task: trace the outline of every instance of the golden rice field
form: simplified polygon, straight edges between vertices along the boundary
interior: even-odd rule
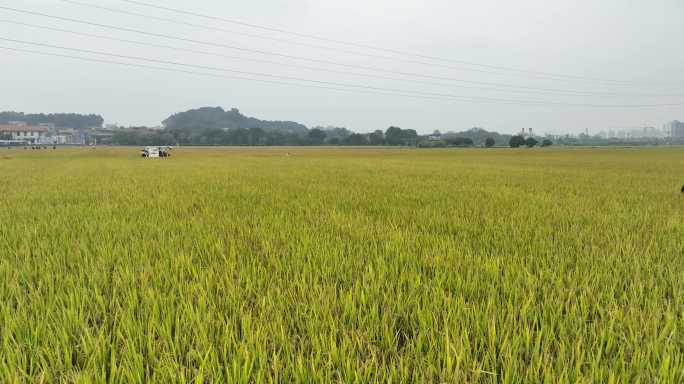
[[[0,149],[0,383],[33,383],[188,383],[350,383],[684,383],[684,194],[684,148],[433,150],[328,148],[224,149],[177,149],[172,159],[139,159],[137,148],[60,149],[44,151]]]

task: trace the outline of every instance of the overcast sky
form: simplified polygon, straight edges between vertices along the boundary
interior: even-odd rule
[[[41,43],[193,65],[185,67],[2,41],[1,46],[216,74],[211,76],[81,61],[68,58],[0,50],[0,111],[100,113],[109,124],[157,125],[171,113],[203,106],[237,107],[246,115],[272,120],[293,120],[309,125],[335,125],[366,132],[395,125],[423,132],[461,130],[476,126],[509,134],[527,126],[540,133],[581,132],[650,125],[660,127],[668,121],[684,117],[684,0],[523,0],[513,1],[491,0],[262,0],[240,1],[212,0],[143,0],[149,3],[310,35],[452,60],[442,61],[349,46],[138,6],[119,0],[81,0],[77,1],[238,32],[304,43],[297,44],[121,14],[53,0],[0,0],[1,6],[190,39],[203,44],[98,27],[0,9],[0,38]],[[376,90],[342,91],[227,78],[233,76],[268,79],[259,75],[242,75],[228,70],[370,87]],[[163,49],[12,24],[7,20],[172,47]],[[272,55],[230,49],[226,46],[263,51]],[[488,66],[521,69],[528,72],[503,71]],[[566,75],[549,80],[539,73]],[[319,83],[305,84],[338,88],[342,86]],[[487,66],[467,66],[457,61],[477,63]],[[274,77],[269,80],[303,83]],[[334,73],[329,70],[355,72],[351,74]],[[391,88],[413,96],[400,96]],[[435,98],[426,94],[454,95]],[[519,105],[533,101],[544,105]],[[313,60],[283,58],[287,55]],[[338,62],[346,67],[319,62]]]

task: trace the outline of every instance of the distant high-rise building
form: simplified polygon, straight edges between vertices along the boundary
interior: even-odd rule
[[[533,136],[533,132],[532,128],[527,129],[523,127],[521,133],[518,134],[524,138],[534,137]]]
[[[667,124],[666,127],[670,134],[670,137],[675,138],[684,138],[684,122],[681,122],[676,120]]]

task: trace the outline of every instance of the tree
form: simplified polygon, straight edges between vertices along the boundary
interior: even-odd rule
[[[388,145],[401,145],[402,143],[402,134],[403,130],[401,128],[392,126],[392,127],[388,128],[386,132],[385,133],[385,140]]]
[[[352,133],[351,131],[343,127],[326,127],[328,128],[314,127],[323,130],[326,134],[326,143],[334,145],[338,145],[348,138]]]
[[[315,129],[310,130],[307,136],[308,136],[308,140],[311,145],[319,145],[323,144],[327,136],[325,132],[322,130],[317,128],[313,128]]]
[[[403,130],[403,129],[396,127],[389,127],[385,134],[385,140],[388,145],[416,145],[418,140],[418,135],[416,131],[412,129]]]
[[[526,140],[522,136],[518,135],[511,137],[511,138],[509,142],[510,147],[513,148],[518,148],[526,144]]]
[[[411,145],[415,146],[417,143],[418,139],[418,135],[416,131],[412,129],[402,130],[402,134],[403,144],[406,145]]]
[[[266,137],[265,144],[265,145],[270,146],[276,146],[285,145],[286,141],[288,140],[287,136],[283,133],[276,131],[272,132],[269,132]]]
[[[485,147],[489,148],[494,147],[496,143],[494,138],[490,137],[487,137],[485,141]]]
[[[444,140],[449,146],[465,147],[472,146],[474,145],[474,141],[470,138],[458,137],[450,137]]]
[[[359,146],[368,144],[368,140],[367,140],[366,136],[362,135],[363,134],[354,133],[347,138],[344,143],[347,145]]]
[[[533,137],[529,137],[526,141],[525,139],[525,145],[529,148],[535,147],[539,143],[538,140],[534,139]]]
[[[238,145],[243,146],[249,144],[249,130],[242,128],[238,128],[236,129],[232,129],[227,132],[228,136],[227,138],[230,145]],[[212,132],[212,130],[206,130],[203,132]]]
[[[257,127],[252,127],[254,128],[249,128],[248,132],[249,138],[249,145],[256,146],[263,145],[265,142],[266,137],[266,133],[263,128]]]
[[[377,130],[375,131],[369,135],[369,141],[370,145],[384,145],[385,143],[385,138],[384,134],[381,130]]]
[[[553,143],[552,141],[548,139],[544,139],[542,142],[541,146],[544,147],[548,147],[553,145]]]

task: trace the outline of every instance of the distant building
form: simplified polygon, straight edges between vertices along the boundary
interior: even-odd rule
[[[67,145],[84,145],[84,140],[80,132],[74,129],[70,128],[65,128],[57,130],[55,135],[51,138],[54,144]]]
[[[670,137],[675,138],[684,138],[684,122],[681,122],[676,120],[666,125],[666,129],[670,132]]]
[[[522,128],[522,130],[518,135],[526,139],[529,138],[534,137],[533,131],[532,128],[526,129],[527,128]]]
[[[34,144],[39,144],[46,143],[48,128],[39,126],[31,126],[25,124],[21,125],[0,125],[0,135],[11,135],[12,140],[23,141]]]

